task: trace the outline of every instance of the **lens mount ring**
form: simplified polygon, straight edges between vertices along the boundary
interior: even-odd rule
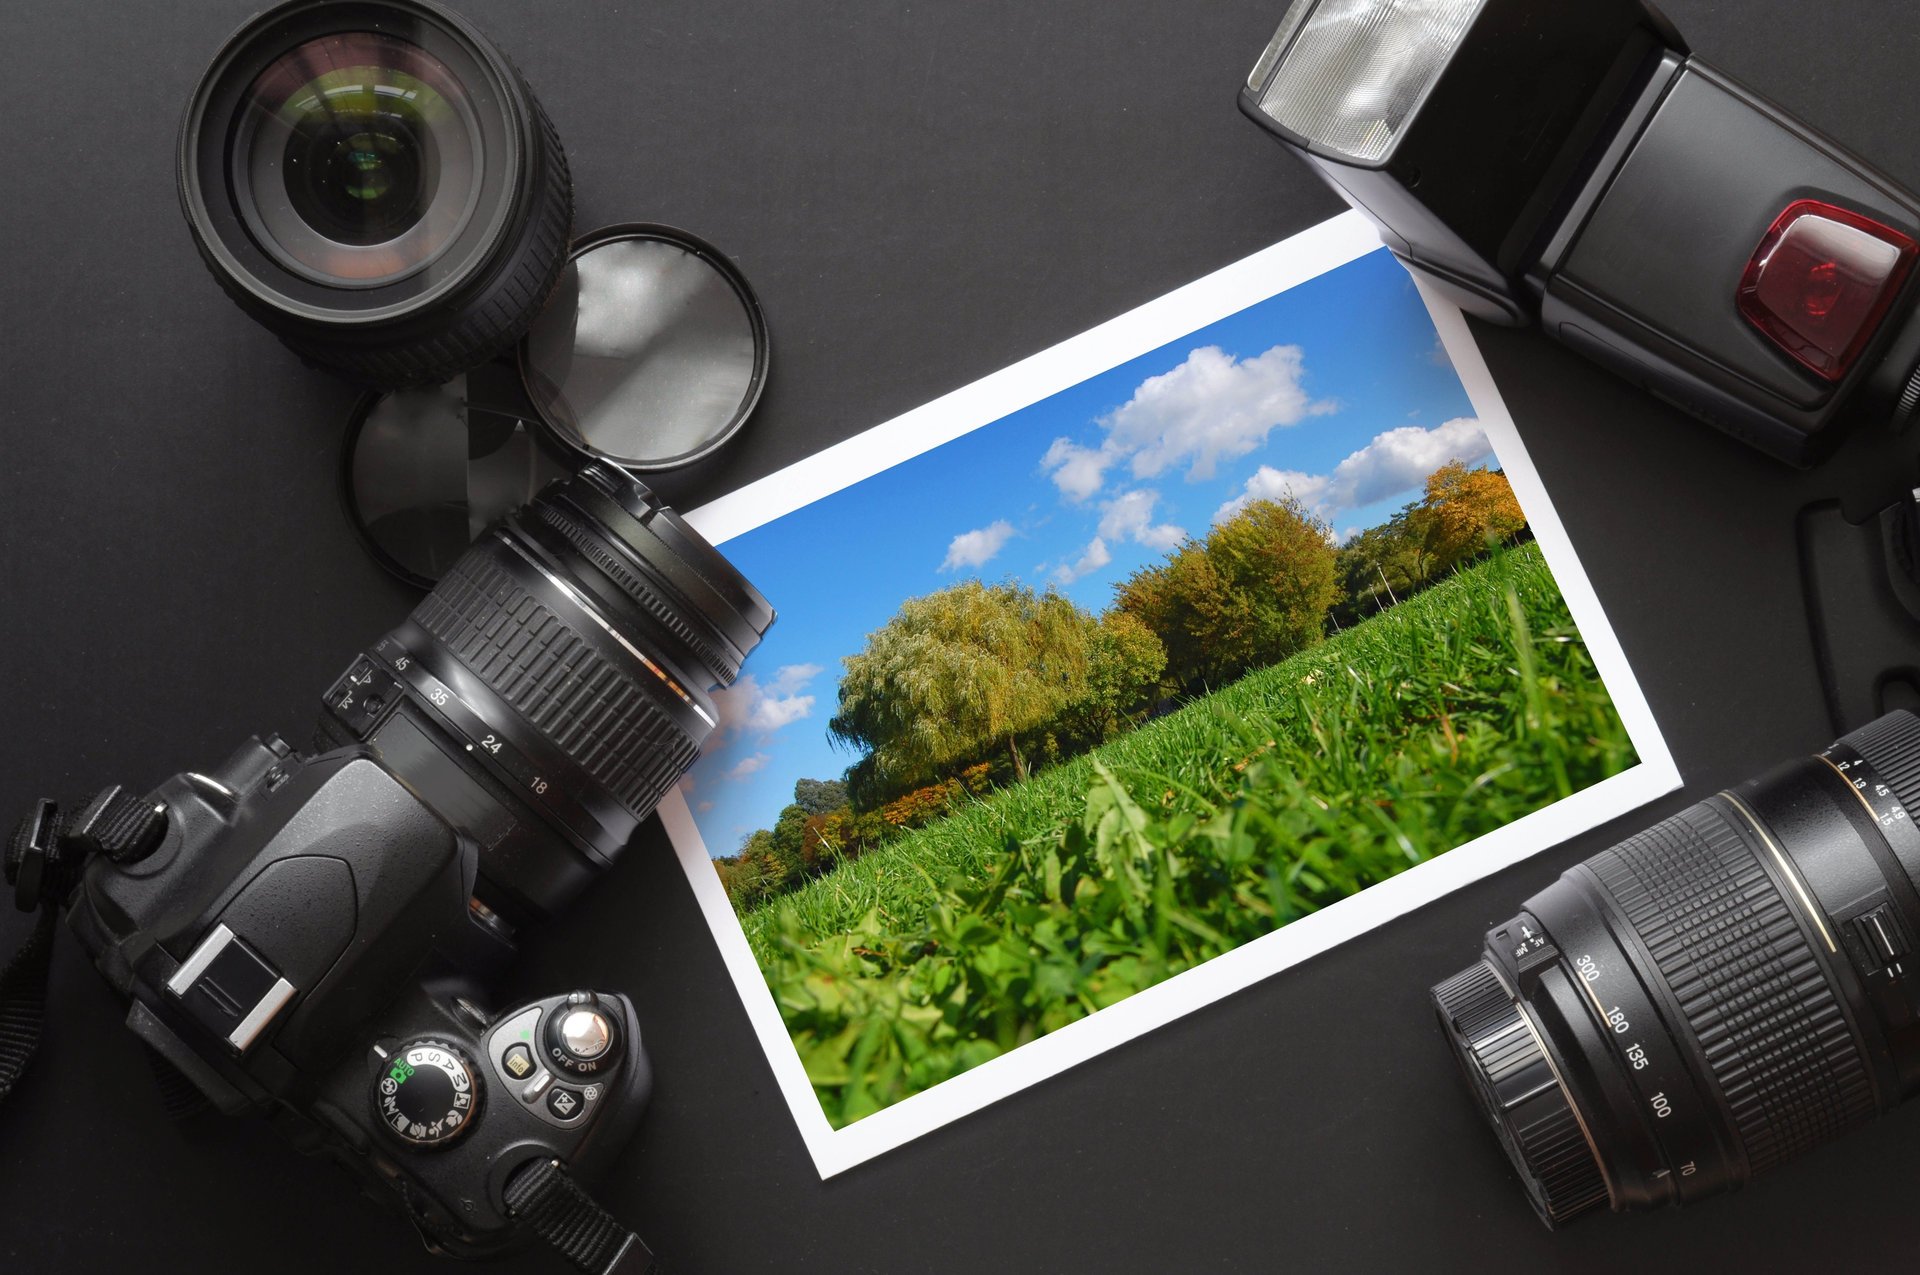
[[[1477,1100],[1522,1177],[1537,1213],[1549,1227],[1557,1227],[1610,1201],[1611,1193],[1591,1131],[1521,1000],[1512,994],[1491,962],[1483,960],[1433,989],[1432,997],[1444,1029],[1473,1086]]]

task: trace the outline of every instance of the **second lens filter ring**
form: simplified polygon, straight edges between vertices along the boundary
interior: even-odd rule
[[[736,434],[758,403],[768,375],[769,343],[764,313],[744,275],[715,247],[684,231],[651,223],[628,223],[592,232],[574,243],[554,298],[512,360],[500,359],[431,388],[364,395],[349,417],[340,471],[342,497],[350,522],[373,557],[390,573],[415,587],[430,587],[487,524],[528,500],[547,483],[598,459],[632,472],[662,472],[689,465],[714,453]]]

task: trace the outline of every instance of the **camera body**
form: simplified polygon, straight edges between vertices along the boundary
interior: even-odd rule
[[[139,858],[94,857],[82,878],[67,919],[110,983],[131,1002],[127,1026],[224,1113],[267,1113],[305,1149],[324,1151],[388,1191],[433,1247],[469,1257],[495,1251],[515,1235],[504,1193],[514,1173],[535,1162],[561,1161],[577,1177],[591,1177],[624,1144],[644,1111],[652,1079],[631,1004],[622,996],[582,992],[553,996],[494,1015],[483,1008],[485,979],[513,953],[510,940],[475,908],[479,845],[415,795],[363,744],[303,758],[278,739],[253,739],[216,771],[172,776],[142,803],[162,815],[165,830]]]
[[[356,658],[325,694],[313,753],[303,756],[278,737],[252,738],[216,770],[175,775],[145,797],[111,787],[76,809],[42,800],[6,845],[6,877],[23,909],[42,908],[42,964],[56,904],[109,983],[130,1002],[127,1024],[154,1054],[165,1090],[204,1097],[225,1113],[267,1113],[305,1149],[329,1153],[384,1190],[438,1252],[485,1256],[530,1230],[592,1269],[625,1269],[646,1254],[577,1185],[602,1170],[630,1136],[647,1103],[652,1077],[632,1005],[621,995],[575,990],[491,1013],[487,991],[515,956],[515,932],[553,916],[613,863],[719,722],[710,687],[729,685],[775,616],[763,597],[678,515],[625,473],[597,463],[553,484],[486,530],[400,625]],[[31,1055],[31,1032],[24,1053],[0,1038],[0,1085]]]

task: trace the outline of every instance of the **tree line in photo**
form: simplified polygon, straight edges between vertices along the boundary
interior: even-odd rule
[[[1330,527],[1293,498],[1257,500],[1118,584],[1110,607],[1095,616],[1054,591],[972,580],[909,601],[845,663],[831,737],[860,756],[839,780],[802,779],[772,827],[748,834],[735,854],[714,861],[734,906],[749,909],[917,827],[936,821],[961,803],[1085,753],[1160,713],[1315,645],[1328,635],[1406,600],[1497,545],[1526,535],[1526,519],[1503,473],[1455,462],[1430,474],[1423,495],[1383,523],[1336,545]]]

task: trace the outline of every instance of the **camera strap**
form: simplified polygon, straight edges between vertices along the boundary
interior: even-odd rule
[[[40,799],[8,838],[0,866],[20,910],[39,913],[33,932],[0,974],[0,1102],[5,1100],[34,1057],[43,1027],[52,948],[60,906],[78,882],[83,868],[92,854],[104,854],[118,862],[134,859],[149,851],[165,829],[165,809],[115,786],[99,792],[71,815],[50,799]]]
[[[664,1268],[643,1242],[596,1203],[569,1175],[560,1160],[536,1160],[520,1168],[507,1182],[504,1194],[509,1215],[546,1241],[579,1270],[590,1275],[663,1275]]]
[[[50,905],[41,909],[29,938],[0,973],[0,1103],[5,1100],[35,1055],[42,1030],[57,911]]]

